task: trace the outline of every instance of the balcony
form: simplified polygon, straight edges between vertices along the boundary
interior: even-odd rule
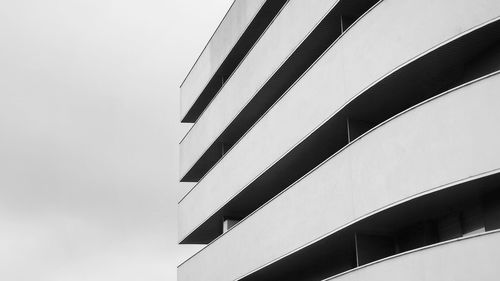
[[[207,44],[181,85],[181,121],[191,123],[195,121],[235,69],[287,1],[285,0],[275,0],[271,1],[259,0],[238,0],[234,2],[210,40]]]
[[[349,226],[378,214],[382,211],[442,190],[450,190],[472,180],[499,173],[500,159],[495,153],[500,137],[494,129],[500,118],[500,97],[496,94],[500,84],[500,77],[498,73],[445,93],[398,115],[364,134],[256,211],[184,263],[178,268],[179,280],[233,280],[243,278],[252,279],[252,275],[271,267],[295,253],[300,253],[325,238],[340,233]],[[473,196],[459,196],[459,198],[473,198]],[[498,183],[497,176],[492,184]],[[391,214],[404,214],[398,211]],[[478,184],[483,187],[491,185]]]

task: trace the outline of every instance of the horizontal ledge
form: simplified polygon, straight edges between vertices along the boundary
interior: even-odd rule
[[[229,234],[233,231],[238,228],[238,226],[246,221],[254,215],[279,198],[280,196],[305,179],[329,161],[352,145],[358,142],[365,137],[370,135],[371,132],[375,131],[379,128],[384,126],[399,117],[420,107],[424,104],[428,103],[432,101],[464,87],[493,76],[499,75],[500,71],[496,72],[477,79],[455,88],[431,99],[425,101],[397,115],[386,121],[362,135],[332,156],[327,159],[308,173],[292,184],[254,211],[249,215],[238,223],[232,228],[209,243],[209,244],[179,265],[180,266],[193,258],[203,251],[210,247],[213,244]],[[422,192],[406,199],[401,200],[387,206],[365,216],[359,217],[360,220],[377,212],[423,195],[446,188],[450,186],[455,185],[482,177],[494,174],[499,173],[500,169],[495,169],[490,171],[456,181],[454,181],[448,184],[436,187],[430,191]],[[359,221],[357,219],[353,222]]]
[[[306,256],[312,259],[314,255],[322,257],[324,253],[317,252],[325,247],[340,250],[347,241],[343,241],[350,235],[358,233],[384,233],[390,235],[391,231],[405,229],[406,225],[418,225],[422,222],[430,222],[440,216],[444,219],[448,214],[444,210],[453,213],[457,210],[467,210],[473,202],[477,204],[484,204],[484,198],[491,198],[492,193],[497,203],[500,193],[496,186],[500,177],[500,168],[452,182],[445,185],[428,190],[398,201],[368,213],[333,230],[275,259],[244,275],[237,278],[237,280],[258,280],[258,276],[265,274],[283,274],[284,268],[301,266],[296,264],[300,260],[304,260]],[[328,280],[367,265],[376,263],[382,260],[412,252],[428,247],[439,245],[457,239],[451,238],[441,238],[441,241],[419,241],[426,246],[410,246],[409,250],[402,249],[400,253],[388,254],[384,257],[374,259],[359,265],[355,265],[350,269],[343,270],[323,280]],[[486,232],[499,231],[499,224],[486,227]],[[467,234],[462,227],[459,238],[467,238],[475,233]],[[386,225],[390,225],[389,229],[383,229]],[[320,263],[322,259],[313,261]],[[416,218],[412,215],[418,214]],[[443,200],[447,200],[445,205]]]

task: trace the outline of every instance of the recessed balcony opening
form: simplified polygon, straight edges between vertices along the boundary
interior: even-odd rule
[[[240,63],[258,40],[261,35],[279,12],[282,7],[286,4],[287,0],[272,0],[266,1],[234,46],[212,77],[191,107],[181,121],[185,123],[192,123],[196,121],[207,106],[235,70]]]
[[[180,243],[208,243],[222,234],[220,225],[223,217],[238,217],[243,219],[310,171],[315,167],[369,130],[390,118],[419,103],[455,87],[500,69],[500,21],[495,21],[442,46],[406,65],[377,83],[349,103],[259,176],[185,238]]]
[[[275,262],[241,279],[245,281],[284,280],[322,280],[354,268],[398,254],[457,238],[478,234],[500,228],[500,174],[498,173],[453,186],[408,201],[374,214],[330,235]]]
[[[224,233],[226,232],[239,222],[242,219],[234,218],[229,218],[225,217],[223,221],[223,228],[222,232]]]
[[[273,105],[327,49],[350,26],[360,17],[379,1],[377,0],[341,0],[324,18],[272,76],[267,81],[254,96],[251,100],[233,120],[212,144],[181,179],[181,181],[188,182],[197,182],[224,156],[212,151],[217,151],[220,143],[225,143],[228,149],[232,147]]]

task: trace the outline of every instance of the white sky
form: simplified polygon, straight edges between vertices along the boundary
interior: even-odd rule
[[[179,196],[178,171],[178,141],[187,129],[179,124],[179,85],[230,5],[232,0],[10,0],[0,2],[0,280],[19,281],[139,280],[144,281],[175,280],[176,266],[199,247],[177,246],[176,204]]]

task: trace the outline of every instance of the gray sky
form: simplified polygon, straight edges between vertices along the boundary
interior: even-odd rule
[[[178,142],[187,128],[179,125],[179,85],[230,5],[232,0],[13,0],[0,3],[0,280],[19,281],[142,280],[175,280],[176,265],[199,247],[177,246],[176,205],[180,193],[178,182]]]

